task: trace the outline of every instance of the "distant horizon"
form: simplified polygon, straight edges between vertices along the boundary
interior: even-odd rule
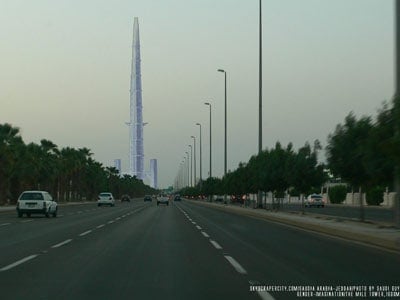
[[[149,170],[149,158],[158,158],[158,187],[172,186],[193,135],[199,142],[199,128],[195,123],[202,123],[203,179],[207,177],[209,160],[209,112],[204,102],[212,102],[213,142],[213,176],[222,177],[224,168],[224,96],[223,75],[217,69],[226,69],[228,100],[228,170],[235,170],[240,162],[247,162],[258,150],[258,1],[200,1],[169,0],[160,3],[122,0],[117,5],[104,1],[41,1],[5,0],[0,5],[0,32],[3,42],[0,52],[3,62],[0,74],[1,123],[8,123],[20,128],[24,141],[37,143],[44,137],[61,147],[88,148],[94,153],[93,158],[107,166],[113,166],[114,158],[122,159],[122,172],[129,170],[129,133],[125,122],[129,120],[129,91],[133,20],[139,16],[142,64],[143,120],[149,124],[144,128],[145,171]],[[368,115],[375,116],[383,101],[391,101],[394,91],[394,1],[368,0],[304,1],[270,0],[263,3],[263,149],[273,147],[278,140],[285,146],[291,141],[295,148],[318,139],[325,148],[327,138],[352,110],[357,116]],[[199,157],[196,171],[199,178]]]

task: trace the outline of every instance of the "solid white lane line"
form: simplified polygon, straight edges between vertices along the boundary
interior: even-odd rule
[[[2,226],[6,226],[12,224],[10,223],[2,223],[4,224],[0,224],[0,228]]]
[[[223,248],[215,241],[213,240],[210,240],[210,242],[215,248],[219,250]]]
[[[263,292],[259,291],[257,292],[261,299],[264,300],[275,300],[275,299],[272,295],[267,292]]]
[[[58,244],[52,246],[51,248],[57,248],[69,243],[73,240],[72,239],[68,239]]]
[[[89,230],[80,234],[78,235],[80,236],[84,236],[92,232],[92,230]]]
[[[0,271],[6,271],[15,267],[21,264],[33,259],[39,255],[36,254],[34,255],[32,255],[24,258],[7,266],[3,267]]]
[[[210,237],[206,232],[202,231],[201,233],[202,233],[204,237],[209,238]]]
[[[198,225],[196,225],[196,228],[200,230],[203,229]]]
[[[105,224],[100,224],[102,225],[99,225],[95,228],[101,228],[105,226]]]
[[[238,273],[243,274],[247,274],[247,272],[233,257],[229,256],[225,256],[227,255],[224,256],[235,269]]]

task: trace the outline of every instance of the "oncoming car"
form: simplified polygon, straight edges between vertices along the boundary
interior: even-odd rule
[[[312,194],[308,196],[305,202],[305,207],[324,207],[325,203],[325,202],[322,195],[318,194]]]
[[[24,213],[29,217],[33,214],[43,214],[47,217],[49,217],[51,213],[52,217],[57,217],[58,206],[57,203],[48,192],[44,191],[24,191],[18,199],[16,208],[18,217],[22,217]]]
[[[104,205],[115,206],[115,201],[113,196],[112,193],[108,192],[103,192],[99,194],[97,202],[97,205],[100,206]]]

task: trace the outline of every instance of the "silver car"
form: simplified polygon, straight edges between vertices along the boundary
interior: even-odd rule
[[[115,206],[115,200],[112,194],[113,193],[107,192],[103,192],[98,195],[97,205],[99,206],[106,205],[111,206]]]
[[[169,203],[169,197],[166,195],[159,195],[157,198],[157,205],[162,204],[166,204],[168,207]]]
[[[308,196],[305,202],[305,207],[324,207],[325,203],[325,202],[322,195],[318,194],[312,194]]]

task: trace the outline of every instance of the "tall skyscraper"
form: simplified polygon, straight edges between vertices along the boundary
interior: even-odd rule
[[[144,171],[143,127],[142,108],[142,94],[141,71],[140,45],[139,34],[139,27],[138,18],[134,17],[133,33],[132,56],[130,92],[130,122],[128,122],[130,138],[130,169],[129,171],[131,175],[143,180],[145,176]]]

